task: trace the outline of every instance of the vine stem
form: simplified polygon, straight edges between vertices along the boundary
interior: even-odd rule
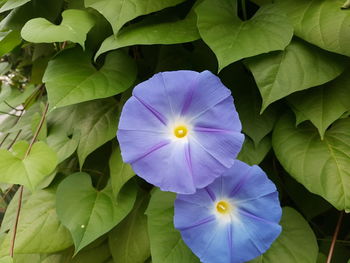
[[[18,205],[16,213],[16,217],[15,221],[14,230],[11,242],[10,253],[10,255],[13,259],[14,254],[14,250],[16,235],[17,229],[19,218],[20,213],[22,204],[23,190],[23,186],[20,186],[19,191],[19,196]]]
[[[331,244],[328,255],[326,263],[331,263],[332,258],[336,241],[339,233],[341,224],[344,216],[344,211],[341,211],[339,216],[338,220],[333,236]]]
[[[13,234],[11,242],[10,253],[10,255],[13,259],[14,254],[14,250],[16,237],[17,230],[19,218],[22,205],[23,191],[23,186],[20,186],[19,191],[19,196],[18,205],[16,213],[16,217],[15,222]],[[38,126],[34,135],[25,154],[24,159],[29,155],[32,148],[41,130],[47,114],[49,105],[47,101],[45,108]]]

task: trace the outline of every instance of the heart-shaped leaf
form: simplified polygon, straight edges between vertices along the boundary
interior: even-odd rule
[[[23,141],[19,141],[12,147],[12,151],[8,151],[3,149],[0,150],[0,181],[2,182],[14,184],[20,184],[26,186],[32,191],[34,191],[41,181],[51,173],[55,168],[57,164],[57,157],[56,153],[43,142],[38,142],[34,144],[29,154],[25,157],[26,152],[29,146],[27,142]]]
[[[60,220],[70,231],[74,241],[76,253],[96,239],[107,232],[120,222],[131,210],[136,198],[136,188],[134,184],[128,184],[121,190],[117,201],[114,196],[110,185],[108,185],[101,191],[97,191],[93,188],[90,176],[85,173],[76,173],[69,176],[58,185],[56,200],[57,213]]]
[[[0,9],[0,13],[13,9],[17,7],[21,6],[30,1],[31,0],[9,0],[7,1],[6,1]]]
[[[85,6],[94,8],[104,16],[108,20],[111,25],[113,29],[115,35],[123,25],[127,22],[139,16],[148,14],[157,11],[161,10],[167,7],[174,6],[186,0],[161,0],[163,1],[155,0],[97,0],[85,0]]]
[[[97,70],[91,63],[91,58],[88,54],[83,52],[80,48],[74,48],[63,52],[54,59],[50,61],[44,75],[43,80],[46,84],[51,109],[52,108],[65,106],[85,101],[108,97],[115,95],[128,89],[134,82],[136,78],[136,67],[132,59],[121,51],[112,52],[107,55],[105,62],[101,69]]]
[[[275,127],[273,134],[273,148],[278,159],[287,172],[311,192],[320,195],[338,209],[343,210],[350,211],[350,136],[349,132],[350,128],[350,118],[341,119],[334,123],[330,129],[326,131],[323,140],[320,139],[317,129],[308,123],[302,123],[297,129],[295,126],[295,119],[290,115],[284,115],[278,122]]]
[[[163,192],[158,189],[153,192],[148,208],[147,208],[146,212],[148,219],[148,229],[150,240],[152,260],[153,263],[162,263],[185,262],[197,263],[199,260],[186,245],[182,239],[179,231],[174,228],[173,220],[174,214],[174,203],[176,196],[174,193],[168,192]]]
[[[305,40],[326,50],[349,56],[350,56],[350,36],[349,32],[350,22],[350,13],[339,8],[343,5],[344,0],[335,0],[331,1],[325,0],[311,0],[307,1],[301,0],[278,0],[276,4],[288,15],[288,17],[294,26],[295,34]]]
[[[275,50],[282,50],[287,46],[291,39],[293,34],[293,28],[285,14],[274,5],[268,5],[261,7],[251,19],[246,21],[241,21],[237,14],[237,0],[205,0],[195,9],[199,20],[197,21],[199,32],[203,39],[214,52],[216,54],[219,64],[219,70],[234,62],[244,58],[254,56],[262,53],[266,53]]]
[[[16,30],[8,30],[10,31],[1,32],[0,30],[0,55],[1,57],[11,51],[22,42],[22,40],[20,36],[20,32]]]
[[[51,128],[49,136],[47,138],[47,142],[50,147],[54,150],[56,151],[58,158],[58,163],[60,163],[70,156],[74,153],[78,146],[80,137],[80,133],[79,130],[76,131],[72,134],[67,134],[66,130],[59,126],[58,126]]]
[[[43,18],[35,18],[28,21],[23,27],[21,31],[21,35],[23,39],[30,42],[37,43],[48,43],[70,41],[75,43],[79,43],[84,48],[84,43],[86,39],[86,35],[94,25],[95,21],[93,15],[83,10],[78,10],[71,9],[65,10],[62,14],[62,21],[60,25],[56,25],[47,20]]]
[[[272,130],[277,118],[277,111],[276,107],[269,107],[264,113],[260,114],[262,102],[259,92],[253,77],[248,70],[244,67],[243,63],[239,62],[231,65],[221,72],[222,80],[231,90],[235,101],[235,105],[242,123],[242,131],[252,139],[256,147],[265,136],[272,131]]]
[[[271,144],[271,138],[270,136],[266,136],[261,140],[257,146],[255,146],[254,142],[248,137],[246,135],[244,143],[240,152],[237,158],[238,159],[250,165],[258,165],[265,157],[270,150],[272,145]]]
[[[284,207],[280,224],[282,225],[282,232],[281,234],[266,253],[251,261],[248,263],[302,263],[315,263],[318,255],[318,247],[316,237],[306,220],[295,210],[289,207]]]
[[[169,19],[157,18],[152,17],[141,22],[130,26],[121,31],[117,35],[113,35],[104,40],[95,57],[96,58],[101,54],[110,50],[116,49],[127,46],[136,45],[167,44],[173,44],[189,42],[196,40],[200,38],[196,23],[196,16],[194,12],[190,12],[188,16],[185,19],[169,22]]]
[[[15,253],[25,254],[38,253],[53,253],[70,247],[73,243],[69,231],[59,222],[56,212],[56,198],[55,191],[51,189],[47,190],[40,190],[29,196],[22,203],[21,215],[16,234],[16,240]],[[1,245],[1,254],[7,254],[10,248],[13,233],[12,226],[17,212],[18,200],[18,196],[12,200],[5,217],[4,220],[4,225],[11,225],[11,229],[7,235],[4,241]],[[47,242],[47,236],[55,237],[49,242]]]
[[[119,146],[113,150],[109,160],[110,175],[111,179],[111,183],[114,195],[117,196],[120,190],[127,181],[135,175],[134,171],[132,170],[131,165],[123,162]]]
[[[331,82],[327,83],[320,87],[313,88],[308,90],[296,93],[288,97],[288,101],[292,106],[294,111],[297,116],[301,114],[298,119],[310,120],[317,128],[322,139],[326,130],[331,124],[342,116],[346,112],[350,110],[350,80],[349,71],[347,71],[338,78]]]
[[[147,218],[144,213],[147,207],[149,199],[149,193],[143,193],[138,196],[135,205],[131,213],[115,228],[110,232],[109,237],[109,246],[113,257],[116,262],[123,263],[127,263],[144,262],[150,257],[150,253],[149,238],[147,228]]]
[[[74,145],[73,138],[79,139],[78,150],[78,155],[80,167],[82,167],[87,156],[103,144],[115,137],[118,124],[118,104],[113,98],[109,98],[81,103],[57,109],[51,112],[48,116],[48,123],[58,127],[60,135],[56,138],[48,138],[48,143],[52,143],[53,147],[56,147],[56,142],[59,143],[68,140],[68,136],[73,134],[73,137],[65,149],[67,152],[63,151],[64,149],[59,150],[58,153],[60,158],[64,155],[71,153]],[[55,133],[55,128],[51,132]],[[52,136],[57,136],[53,134]]]
[[[343,72],[346,66],[344,58],[317,48],[301,40],[294,39],[287,47],[284,51],[265,54],[252,58],[250,58],[245,61],[249,68],[252,72],[259,88],[263,100],[262,111],[271,103],[288,95],[294,92],[310,88],[327,82],[335,78]]]

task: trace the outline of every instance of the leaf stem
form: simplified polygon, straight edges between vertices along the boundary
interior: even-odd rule
[[[19,218],[22,205],[23,191],[23,186],[20,186],[19,191],[19,196],[18,205],[16,213],[16,217],[15,221],[14,230],[11,242],[10,253],[10,255],[13,259],[14,253],[15,241]]]
[[[16,218],[14,228],[13,236],[11,242],[10,253],[10,255],[13,259],[14,252],[15,242],[17,230],[18,223],[21,209],[22,204],[23,190],[23,186],[20,186],[19,191],[19,197],[17,210],[16,214]],[[34,135],[27,150],[25,154],[24,159],[28,156],[38,136],[45,120],[47,112],[48,112],[49,103],[47,101],[45,108],[38,126]]]
[[[332,258],[336,241],[339,233],[341,224],[344,216],[344,211],[341,211],[339,216],[338,220],[333,236],[330,248],[327,259],[326,263],[331,263]]]
[[[7,148],[7,150],[10,150],[17,140],[19,136],[22,131],[23,130],[19,130],[16,135],[12,142],[10,144]]]
[[[33,145],[35,142],[40,132],[44,122],[46,118],[46,115],[48,111],[49,103],[47,102],[45,106],[45,108],[41,119],[34,135],[32,139],[25,155],[24,158],[26,158],[29,154]]]

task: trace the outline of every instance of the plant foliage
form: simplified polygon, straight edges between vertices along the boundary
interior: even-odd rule
[[[259,164],[277,186],[283,208],[282,233],[267,252],[250,263],[323,263],[330,255],[333,263],[350,262],[350,226],[347,213],[350,209],[350,76],[348,68],[350,61],[350,12],[347,4],[340,0],[86,0],[0,0],[0,256],[0,263],[198,263],[198,259],[185,244],[173,223],[175,194],[161,191],[135,175],[130,165],[123,162],[116,135],[121,110],[135,85],[158,72],[183,69],[202,71],[207,69],[215,73],[232,92],[246,138],[238,158],[252,165]],[[333,255],[328,254],[339,213],[344,217],[337,238]]]

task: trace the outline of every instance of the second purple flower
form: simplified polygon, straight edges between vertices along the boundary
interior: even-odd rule
[[[119,127],[117,135],[124,162],[130,163],[136,173],[150,183],[159,187],[163,190],[186,194],[194,193],[196,189],[205,187],[233,165],[236,156],[240,150],[245,136],[241,132],[241,124],[233,102],[230,90],[223,85],[218,77],[208,71],[201,72],[187,71],[179,71],[158,73],[148,80],[141,83],[134,88],[133,95],[125,104],[120,118]]]

